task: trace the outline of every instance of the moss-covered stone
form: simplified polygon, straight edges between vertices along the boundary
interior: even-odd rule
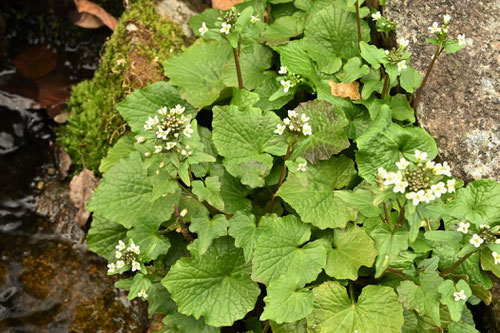
[[[129,93],[136,89],[142,88],[152,82],[164,79],[161,62],[176,54],[183,49],[186,44],[190,42],[184,35],[179,25],[159,15],[157,11],[155,1],[147,0],[129,0],[129,6],[120,19],[120,22],[105,46],[99,69],[92,80],[82,82],[74,87],[66,111],[70,111],[70,117],[67,124],[57,129],[58,141],[70,155],[73,161],[73,171],[78,172],[82,167],[82,156],[88,169],[98,173],[99,162],[106,154],[109,147],[113,145],[120,136],[127,132],[128,128],[115,108],[116,104],[123,100]]]

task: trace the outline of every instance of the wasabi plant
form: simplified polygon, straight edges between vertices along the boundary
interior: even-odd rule
[[[466,185],[452,174],[452,166],[436,158],[438,149],[432,137],[414,124],[416,117],[408,99],[421,85],[423,77],[411,66],[407,40],[399,39],[397,47],[387,50],[371,44],[370,17],[384,23],[382,15],[363,5],[363,1],[296,1],[285,6],[262,0],[252,0],[224,12],[210,9],[191,19],[190,26],[200,39],[183,53],[163,63],[168,82],[157,82],[134,92],[116,107],[132,131],[120,139],[102,162],[107,169],[87,208],[94,213],[87,246],[108,260],[108,273],[122,275],[116,285],[129,291],[129,299],[138,297],[148,302],[149,315],[163,314],[164,331],[189,332],[252,332],[356,332],[360,333],[423,332],[477,332],[469,306],[491,301],[491,282],[486,270],[500,277],[500,185],[492,180],[478,180]],[[447,44],[447,22],[436,36],[440,48]]]

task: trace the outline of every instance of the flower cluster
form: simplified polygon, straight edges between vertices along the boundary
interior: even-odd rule
[[[116,245],[115,258],[118,259],[115,263],[111,263],[107,265],[108,269],[108,273],[112,274],[117,270],[119,270],[129,265],[132,271],[137,271],[141,269],[141,265],[138,256],[140,253],[140,247],[132,241],[128,247],[126,245],[122,240],[119,240],[118,245]]]
[[[188,144],[184,145],[181,143],[182,135],[188,138],[191,138],[191,134],[195,131],[192,129],[188,118],[183,114],[186,108],[178,104],[175,108],[168,109],[166,106],[158,110],[159,116],[149,117],[146,121],[144,128],[147,130],[151,130],[155,131],[156,137],[156,143],[154,153],[159,153],[163,151],[169,151],[175,148],[181,155],[190,155],[193,153],[187,150],[191,147]],[[137,137],[137,141],[141,143],[146,141],[145,137]]]
[[[306,136],[311,135],[312,133],[312,129],[308,122],[310,118],[303,114],[299,114],[292,110],[288,110],[288,117],[282,120],[283,124],[278,124],[276,129],[274,132],[280,135],[282,135],[287,128],[293,133],[297,134],[301,133]]]
[[[297,85],[303,81],[302,77],[300,75],[296,74],[290,73],[286,66],[281,66],[279,72],[278,70],[278,74],[284,75],[284,77],[279,77],[280,83],[283,87],[284,91],[284,93],[288,93],[289,89]]]
[[[389,61],[396,64],[399,72],[400,72],[408,67],[407,66],[408,55],[405,51],[409,44],[409,40],[408,40],[403,37],[402,37],[397,40],[398,46],[398,48],[393,48],[390,50],[385,50],[385,53]]]
[[[438,40],[439,41],[443,42],[447,37],[447,36],[449,29],[449,25],[451,20],[451,16],[447,14],[443,16],[443,24],[441,25],[437,22],[433,22],[433,24],[429,27],[428,28],[429,32],[435,35]],[[457,36],[457,41],[459,45],[466,45],[465,36],[466,35],[462,34]]]
[[[470,244],[477,248],[479,248],[482,244],[495,243],[500,243],[500,238],[497,238],[496,234],[495,227],[493,231],[490,226],[485,224],[479,225],[479,233],[474,233],[472,237],[469,241]],[[469,222],[461,221],[458,226],[457,231],[465,234],[469,234],[469,229],[471,224]]]
[[[230,33],[234,28],[238,18],[241,15],[234,9],[236,8],[232,8],[232,9],[222,13],[222,17],[219,17],[218,20],[222,22],[221,25],[220,33],[226,34],[226,35]],[[256,22],[251,22],[254,23]]]
[[[378,173],[376,177],[377,181],[383,190],[390,186],[395,193],[405,193],[406,198],[412,201],[415,206],[422,202],[429,203],[444,194],[455,192],[456,179],[450,179],[445,180],[444,177],[451,177],[450,167],[446,161],[442,164],[427,160],[427,153],[416,150],[414,155],[416,163],[408,161],[403,157],[400,161],[395,163],[398,170],[397,172],[389,172],[383,168],[378,168]]]
[[[388,33],[391,31],[395,30],[397,26],[397,22],[391,21],[381,15],[380,11],[378,11],[371,15],[372,19],[376,22],[376,27],[378,32],[381,32]]]

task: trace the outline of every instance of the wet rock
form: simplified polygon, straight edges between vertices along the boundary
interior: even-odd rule
[[[193,34],[191,30],[188,25],[188,21],[194,16],[208,7],[207,5],[207,1],[199,0],[191,0],[187,1],[177,0],[163,0],[158,2],[158,8],[161,15],[174,21],[180,24],[182,27],[184,34],[189,37],[193,37]]]
[[[452,16],[449,35],[456,39],[458,34],[465,34],[468,46],[455,54],[441,55],[437,61],[420,101],[417,111],[418,121],[436,140],[442,159],[449,161],[453,170],[453,174],[467,180],[486,178],[500,179],[500,36],[500,24],[498,20],[500,9],[499,1],[464,1],[432,0],[424,1],[390,0],[384,15],[398,22],[397,37],[404,37],[410,40],[409,50],[412,54],[411,63],[424,73],[431,61],[431,57],[435,51],[434,45],[426,44],[425,40],[432,37],[427,29],[435,21],[441,24],[444,13]]]

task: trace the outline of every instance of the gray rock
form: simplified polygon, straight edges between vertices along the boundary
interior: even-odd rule
[[[436,0],[417,1],[407,0],[390,0],[384,14],[387,17],[398,22],[397,38],[404,37],[410,40],[409,51],[413,53],[410,62],[424,75],[435,51],[435,45],[425,43],[426,39],[432,37],[427,28],[435,21],[441,24],[445,13],[452,16],[449,35],[456,39],[458,34],[465,34],[468,47],[454,54],[441,54],[435,65],[417,108],[418,123],[436,139],[441,158],[451,164],[453,174],[466,180],[485,178],[500,180],[500,51],[500,0],[466,1]]]

